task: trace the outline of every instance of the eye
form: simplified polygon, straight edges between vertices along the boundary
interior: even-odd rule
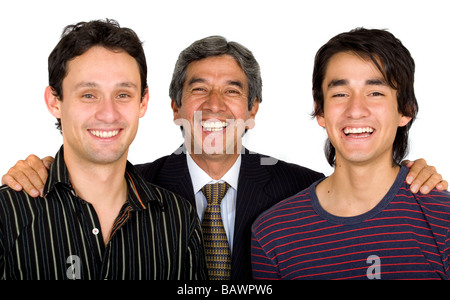
[[[91,100],[95,98],[95,96],[91,94],[84,94],[83,93],[82,98]]]
[[[380,92],[372,92],[368,95],[376,97],[383,96],[384,96],[384,94]]]
[[[126,99],[130,97],[130,95],[123,93],[122,93],[118,95],[117,98],[122,99]]]
[[[229,94],[234,95],[239,95],[241,94],[240,91],[232,89],[230,90],[229,90],[225,93]]]
[[[191,89],[191,93],[197,95],[202,95],[206,93],[207,93],[207,89],[203,87],[195,87]]]
[[[337,94],[333,94],[332,97],[335,98],[345,97],[348,96],[344,93],[335,93]]]

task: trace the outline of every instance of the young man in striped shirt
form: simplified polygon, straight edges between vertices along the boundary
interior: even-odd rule
[[[320,126],[326,129],[328,136],[326,155],[329,163],[335,167],[333,174],[294,196],[279,203],[261,215],[254,223],[252,229],[252,258],[253,274],[256,279],[449,279],[449,265],[450,193],[433,190],[427,195],[412,193],[406,181],[408,169],[399,165],[408,148],[408,132],[419,108],[413,89],[415,64],[409,52],[400,41],[387,31],[360,28],[336,36],[321,48],[316,55],[313,77],[313,90],[315,105],[315,115]]]
[[[45,185],[43,197],[32,198],[24,192],[17,192],[5,186],[0,189],[0,279],[207,279],[200,225],[194,208],[182,198],[166,190],[146,182],[127,160],[128,149],[137,132],[139,120],[146,113],[148,98],[146,78],[147,70],[145,55],[140,40],[132,30],[120,27],[114,20],[83,22],[66,27],[62,38],[49,57],[49,85],[44,95],[49,112],[56,118],[63,137],[63,145],[56,156]]]

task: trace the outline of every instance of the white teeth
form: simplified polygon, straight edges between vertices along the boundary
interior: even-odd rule
[[[110,138],[115,136],[118,135],[119,131],[120,130],[108,131],[104,131],[92,130],[89,132],[95,136],[102,138]]]
[[[366,128],[346,128],[345,127],[344,132],[347,136],[349,134],[366,133],[373,133],[374,131],[374,129],[369,127],[364,127]]]
[[[227,122],[215,121],[201,121],[201,124],[203,128],[207,131],[219,131],[228,126]]]

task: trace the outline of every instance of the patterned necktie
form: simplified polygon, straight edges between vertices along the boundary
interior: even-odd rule
[[[226,183],[206,184],[201,190],[207,199],[208,205],[203,215],[202,224],[202,230],[204,239],[206,255],[206,259],[210,280],[230,280],[231,262],[231,253],[226,234],[222,221],[220,204],[230,185]]]

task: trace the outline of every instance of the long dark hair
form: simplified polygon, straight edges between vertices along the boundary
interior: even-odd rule
[[[390,86],[397,91],[398,112],[405,116],[412,117],[411,121],[404,127],[398,127],[397,132],[393,146],[393,164],[400,164],[401,160],[405,157],[408,151],[408,142],[409,130],[418,112],[418,105],[414,91],[414,80],[415,64],[408,49],[392,34],[385,30],[358,28],[348,32],[342,33],[334,37],[319,49],[315,57],[313,73],[313,96],[315,104],[315,109],[312,116],[324,115],[324,97],[322,89],[322,85],[327,69],[328,63],[333,55],[342,52],[353,52],[365,59],[369,59],[375,64]],[[328,161],[331,166],[335,166],[335,149],[328,138],[325,147],[325,153]]]

